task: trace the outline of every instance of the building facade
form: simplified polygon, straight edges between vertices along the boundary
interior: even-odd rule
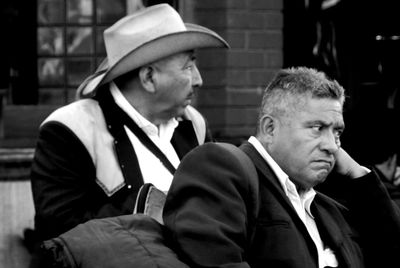
[[[282,14],[283,0],[225,0],[221,1],[201,0],[149,1],[141,0],[38,0],[27,9],[22,0],[16,1],[7,0],[1,12],[9,16],[5,23],[9,34],[3,53],[7,50],[7,60],[1,63],[0,86],[2,91],[3,117],[0,128],[0,147],[20,147],[33,146],[38,125],[49,112],[57,107],[74,101],[76,87],[93,71],[105,56],[102,32],[119,18],[144,6],[165,2],[176,8],[186,22],[198,23],[216,31],[230,43],[232,49],[223,52],[211,49],[201,51],[199,57],[199,66],[205,85],[199,90],[195,104],[206,117],[217,139],[237,142],[242,138],[253,133],[261,92],[275,71],[283,66],[283,19]]]

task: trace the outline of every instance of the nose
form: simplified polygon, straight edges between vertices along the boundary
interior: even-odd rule
[[[325,135],[322,136],[321,147],[322,150],[326,151],[331,154],[333,154],[337,152],[340,147],[341,146],[339,137],[338,137],[331,131],[326,131]]]
[[[201,87],[203,83],[203,81],[200,73],[198,69],[197,65],[194,65],[194,68],[192,70],[192,83],[193,87]]]

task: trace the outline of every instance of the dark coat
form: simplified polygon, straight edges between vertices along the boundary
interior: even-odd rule
[[[190,265],[197,267],[274,267],[307,268],[318,267],[317,249],[306,229],[269,166],[250,143],[241,146],[241,150],[229,144],[214,143],[201,146],[195,149],[184,158],[176,173],[168,195],[164,209],[164,222],[176,246],[181,259]],[[400,214],[398,209],[389,198],[387,193],[376,173],[372,172],[362,178],[351,180],[344,187],[351,189],[351,194],[348,198],[348,207],[343,206],[324,194],[317,193],[311,208],[322,239],[336,254],[340,267],[400,267],[400,261],[397,256],[400,249]]]
[[[128,116],[121,114],[122,110],[115,112],[116,106],[110,94],[99,100],[100,105],[105,100],[106,104],[99,107],[96,100],[82,100],[83,104],[75,102],[57,113],[65,117],[75,116],[71,119],[67,118],[67,122],[83,121],[86,116],[91,124],[80,126],[80,129],[88,129],[89,133],[88,138],[83,139],[76,134],[68,124],[55,120],[48,120],[41,126],[34,157],[31,174],[32,189],[36,213],[35,218],[35,226],[41,240],[47,239],[59,235],[81,223],[93,219],[117,216],[132,213],[133,211],[138,190],[144,184],[136,154],[123,128],[125,122],[120,120]],[[180,158],[193,148],[199,144],[192,121],[183,119],[175,130],[171,142]],[[116,163],[114,167],[122,172],[121,186],[117,186],[111,193],[105,191],[98,179],[96,172],[99,157],[103,157],[106,152],[110,157],[105,158],[102,163]],[[89,153],[88,148],[96,147],[99,153],[94,157]],[[96,139],[100,131],[104,132],[101,137]],[[110,107],[115,110],[110,113]],[[206,141],[210,139],[206,134]],[[87,116],[88,112],[95,111]],[[71,113],[71,107],[75,110]],[[89,144],[84,144],[84,140]]]

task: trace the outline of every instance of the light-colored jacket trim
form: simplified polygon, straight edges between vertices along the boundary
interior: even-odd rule
[[[193,126],[199,144],[203,144],[205,140],[206,134],[206,125],[205,121],[203,117],[196,109],[191,106],[187,106],[184,113],[184,117],[187,119],[192,121]]]
[[[111,196],[125,185],[124,177],[120,168],[114,148],[114,139],[107,129],[106,122],[98,102],[92,99],[82,99],[60,108],[53,112],[42,124],[52,121],[61,123],[71,130],[79,139],[83,144],[90,155],[96,169],[96,182],[108,196]],[[201,115],[195,108],[188,106],[185,112],[185,117],[192,121],[199,144],[204,143],[206,132],[206,127],[204,119]]]

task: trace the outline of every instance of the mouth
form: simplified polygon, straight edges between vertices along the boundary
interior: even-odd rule
[[[186,105],[190,105],[194,97],[194,95],[195,94],[191,93],[187,96],[185,103]]]
[[[323,169],[330,170],[332,168],[333,164],[333,162],[328,160],[317,160],[313,162],[317,165],[318,168]]]

